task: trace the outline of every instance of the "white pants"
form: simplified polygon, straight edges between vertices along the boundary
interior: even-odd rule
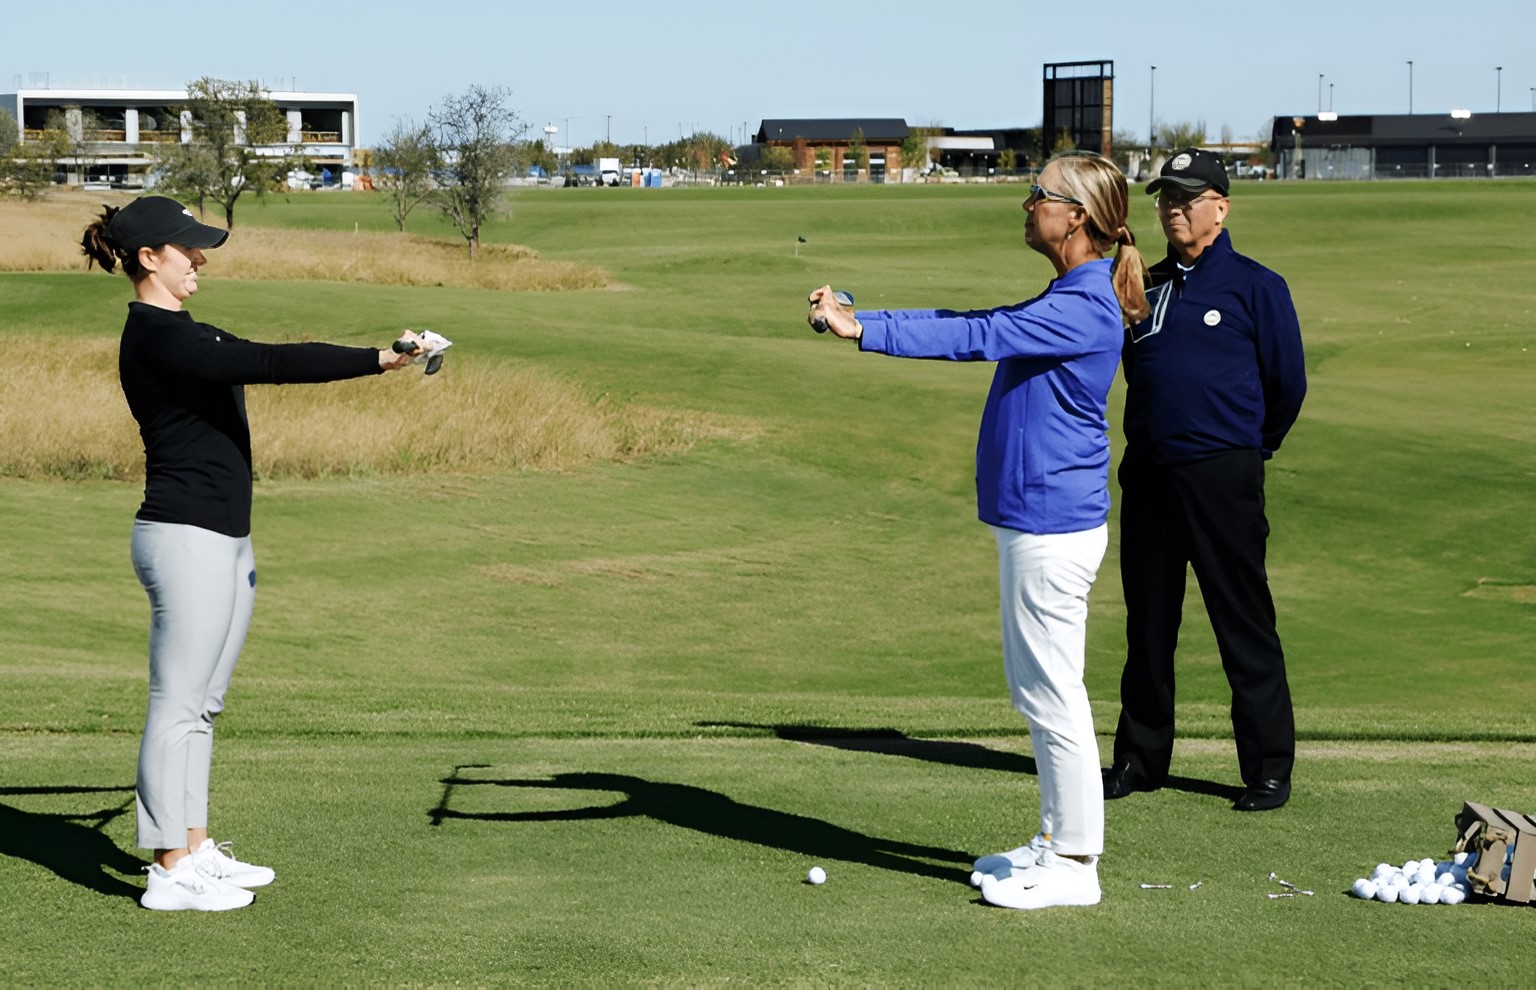
[[[149,700],[137,772],[137,845],[151,849],[175,849],[187,846],[187,829],[207,827],[214,719],[219,713],[250,623],[255,594],[254,558],[249,537],[231,538],[193,525],[134,521],[131,553],[135,570],[148,595],[151,612],[149,643]]]
[[[1107,525],[1092,530],[1065,534],[1036,535],[994,527],[999,553],[1001,619],[1005,671],[1014,707],[1029,721],[1040,790],[1040,832],[1051,839],[1053,849],[1065,855],[1100,855],[1103,850],[1104,815],[1099,756],[1090,704],[1083,680],[1088,596],[1107,546]]]

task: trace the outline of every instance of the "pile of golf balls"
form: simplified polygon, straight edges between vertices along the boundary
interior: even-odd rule
[[[1385,863],[1379,864],[1368,878],[1360,878],[1353,883],[1352,892],[1358,898],[1386,903],[1459,905],[1468,894],[1467,870],[1477,862],[1473,853],[1459,852],[1449,860],[1437,861],[1429,858],[1405,861],[1400,867]],[[1510,866],[1505,865],[1504,874],[1507,879]]]

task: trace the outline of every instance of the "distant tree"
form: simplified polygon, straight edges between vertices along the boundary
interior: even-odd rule
[[[377,186],[388,194],[392,216],[399,232],[404,232],[407,217],[416,206],[430,198],[434,190],[434,173],[440,165],[441,157],[430,126],[397,117],[372,154],[374,180]]]
[[[624,150],[618,145],[606,140],[595,141],[591,149],[591,154],[594,161],[601,158],[616,158],[624,161]]]
[[[94,161],[93,146],[101,126],[100,116],[93,110],[76,104],[68,104],[60,108],[49,110],[45,118],[45,130],[59,132],[67,153],[59,157],[73,159],[77,181],[84,182],[90,164]]]
[[[864,133],[862,128],[856,128],[850,139],[846,154],[847,158],[852,161],[855,169],[861,172],[868,168],[869,154]]]
[[[0,156],[9,156],[20,142],[20,131],[18,123],[14,115],[0,106]]]
[[[0,109],[0,159],[0,190],[30,201],[43,197],[54,183],[60,162],[68,157],[70,148],[68,134],[60,128],[47,127],[23,140],[15,117]]]
[[[195,203],[200,216],[205,217],[207,203],[218,180],[219,166],[211,149],[202,144],[158,144],[152,169],[157,179],[156,188],[187,202]]]
[[[245,191],[255,190],[258,197],[285,177],[289,169],[288,157],[257,155],[255,145],[281,145],[287,140],[288,119],[255,81],[242,82],[203,77],[188,84],[185,117],[192,140],[161,159],[169,170],[161,175],[178,191],[194,194],[200,203],[208,199],[222,207],[227,227],[234,228],[235,203]]]
[[[546,174],[552,174],[558,170],[558,158],[554,151],[542,140],[526,140],[517,143],[516,154],[520,168],[525,171],[535,166],[542,168]]]
[[[1004,148],[999,153],[997,166],[999,171],[1011,173],[1017,169],[1017,153],[1015,149],[1011,148]]]
[[[794,169],[794,153],[791,147],[779,145],[765,147],[759,158],[759,167],[767,172],[782,175],[789,173]]]
[[[900,155],[901,163],[904,168],[926,171],[933,163],[936,149],[930,149],[928,143],[930,138],[943,136],[945,129],[941,126],[921,126],[909,128],[908,136],[903,142]]]
[[[1166,150],[1172,151],[1190,147],[1199,147],[1207,142],[1206,122],[1202,119],[1193,122],[1181,121],[1162,126],[1159,131],[1160,145]]]
[[[471,261],[477,257],[482,226],[506,205],[505,184],[518,165],[515,144],[529,128],[509,105],[510,89],[472,85],[465,93],[446,97],[441,105],[429,112],[429,119],[442,160],[435,201],[466,240]]]
[[[729,154],[731,146],[725,138],[711,132],[699,131],[687,137],[687,157],[690,165],[698,171],[712,171],[723,166],[722,154]]]
[[[818,174],[824,173],[830,170],[832,162],[832,152],[830,148],[826,147],[819,147],[815,149],[814,158],[814,165],[815,169]]]

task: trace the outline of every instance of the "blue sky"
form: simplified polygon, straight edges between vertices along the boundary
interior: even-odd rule
[[[397,116],[423,120],[431,105],[474,84],[505,86],[533,135],[554,124],[559,144],[587,145],[600,138],[655,144],[699,129],[739,140],[765,117],[902,117],[912,125],[940,124],[962,128],[1039,125],[1043,63],[1101,59],[1115,62],[1115,127],[1145,136],[1152,112],[1160,122],[1204,120],[1210,135],[1256,136],[1272,115],[1315,114],[1319,101],[1340,113],[1404,113],[1408,107],[1411,58],[1414,112],[1532,110],[1536,73],[1536,1],[1491,0],[1462,4],[1357,0],[1197,3],[1122,2],[1029,4],[1012,0],[913,3],[923,13],[897,14],[898,3],[840,0],[812,5],[748,0],[717,2],[521,2],[367,0],[338,4],[208,4],[136,15],[121,7],[101,8],[75,25],[50,3],[7,4],[0,32],[0,92],[45,75],[53,85],[104,84],[178,89],[197,76],[262,80],[274,87],[358,93],[363,143],[375,140]]]

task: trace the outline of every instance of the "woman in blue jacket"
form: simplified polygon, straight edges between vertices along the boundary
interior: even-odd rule
[[[1028,719],[1040,786],[1040,831],[1027,845],[978,860],[971,878],[990,904],[1023,909],[1096,904],[1101,897],[1095,864],[1103,849],[1103,796],[1091,709],[1083,681],[1087,599],[1107,544],[1109,446],[1105,403],[1117,371],[1125,325],[1146,315],[1145,266],[1128,229],[1128,189],[1121,171],[1101,155],[1076,153],[1051,158],[1025,202],[1025,243],[1053,263],[1057,276],[1038,297],[1011,306],[967,312],[940,310],[854,311],[840,305],[826,286],[810,294],[812,324],[822,319],[836,336],[859,341],[860,349],[899,357],[999,362],[981,419],[976,471],[979,518],[994,529],[999,553],[1003,654],[1013,705]]]

